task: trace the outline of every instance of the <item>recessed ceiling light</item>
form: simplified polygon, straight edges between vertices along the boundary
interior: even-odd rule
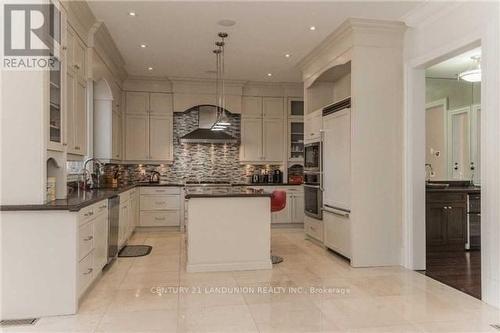
[[[267,73],[267,76],[270,77],[272,76],[272,73]]]
[[[140,46],[141,48],[145,48],[148,46],[145,44],[141,44]]]
[[[127,14],[130,16],[136,16],[136,13],[132,11]]]
[[[152,71],[154,69],[152,67],[148,67],[148,71]]]
[[[309,30],[313,31],[317,29],[316,28],[315,26],[311,26],[310,25]]]
[[[288,53],[286,54],[285,55],[286,58],[290,58],[292,56]]]
[[[229,19],[223,19],[217,22],[217,23],[222,26],[228,27],[233,26],[236,24],[236,21]]]

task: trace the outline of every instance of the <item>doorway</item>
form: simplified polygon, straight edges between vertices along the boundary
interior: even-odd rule
[[[447,59],[425,69],[425,167],[425,252],[426,266],[423,273],[430,277],[481,300],[481,178],[480,172],[481,160],[480,152],[481,142],[480,138],[481,110],[481,71],[480,67],[481,49],[477,47]]]

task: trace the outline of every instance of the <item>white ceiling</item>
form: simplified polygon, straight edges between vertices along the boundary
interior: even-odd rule
[[[481,55],[481,48],[476,48],[471,50],[454,57],[432,66],[426,69],[426,77],[431,78],[451,78],[456,79],[461,72],[471,69],[475,66],[475,62],[470,57]]]
[[[91,1],[89,5],[97,18],[105,23],[125,60],[128,73],[135,76],[153,76],[209,78],[215,75],[208,72],[215,69],[215,57],[212,52],[218,31],[225,31],[229,33],[226,50],[226,75],[229,79],[242,80],[286,82],[301,82],[301,73],[295,66],[300,60],[343,22],[348,17],[397,20],[419,4],[416,2],[400,1],[379,2],[375,1],[341,2],[260,2],[254,1],[220,2],[210,1],[198,2],[142,1]],[[222,19],[236,20],[236,25],[229,27],[221,27],[216,23]],[[131,11],[137,12],[137,16],[132,17],[127,14]],[[139,47],[143,42],[149,46],[144,49]],[[313,25],[317,28],[314,32],[308,29]],[[286,53],[292,54],[290,58],[284,58]],[[149,66],[153,67],[153,71],[146,70]],[[272,73],[272,77],[268,77],[266,73]]]

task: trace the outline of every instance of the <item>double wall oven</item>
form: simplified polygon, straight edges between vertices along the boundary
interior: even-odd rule
[[[305,145],[304,177],[304,186],[305,214],[316,219],[322,219],[322,141],[315,142]]]

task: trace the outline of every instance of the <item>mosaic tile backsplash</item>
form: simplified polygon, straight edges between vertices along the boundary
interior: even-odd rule
[[[161,181],[176,183],[183,183],[187,181],[226,181],[234,183],[247,183],[254,171],[260,171],[260,169],[273,170],[280,167],[272,165],[241,165],[239,161],[239,144],[181,144],[178,138],[198,128],[198,110],[192,110],[184,113],[174,113],[173,123],[174,135],[174,149],[173,153],[174,159],[173,164],[169,165],[123,164],[106,164],[105,169],[105,174],[117,173],[120,182],[124,183],[147,180],[152,171],[159,171]],[[230,114],[231,125],[225,132],[240,140],[240,115]]]

